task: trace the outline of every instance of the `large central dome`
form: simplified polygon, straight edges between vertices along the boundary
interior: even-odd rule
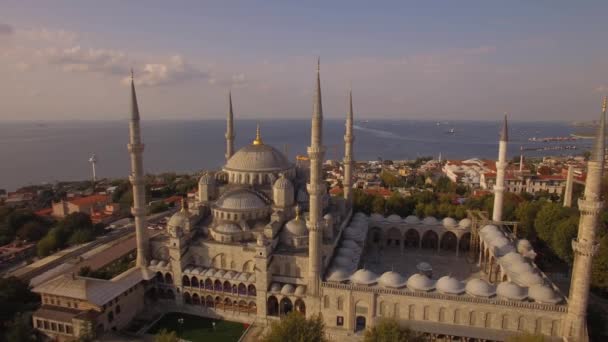
[[[283,154],[271,146],[263,144],[252,144],[242,148],[233,155],[227,162],[225,169],[229,171],[256,171],[269,172],[282,171],[291,167],[291,166]]]

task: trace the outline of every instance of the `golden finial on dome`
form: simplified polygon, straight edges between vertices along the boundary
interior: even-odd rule
[[[255,145],[263,145],[263,141],[262,140],[260,126],[258,121],[256,129],[256,137],[252,144]]]
[[[298,204],[295,208],[296,215],[295,220],[300,220],[300,207]]]

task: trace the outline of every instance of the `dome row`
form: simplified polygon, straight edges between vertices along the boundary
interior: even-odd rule
[[[290,295],[301,296],[305,295],[306,291],[306,287],[302,285],[299,285],[295,286],[291,284],[285,284],[281,286],[281,284],[277,283],[272,283],[270,287],[270,292],[283,294],[284,295]]]
[[[457,221],[453,218],[449,217],[444,218],[441,222],[434,217],[430,216],[426,217],[421,220],[416,216],[412,215],[408,216],[404,219],[399,216],[394,214],[389,216],[385,218],[384,216],[380,214],[375,213],[370,216],[371,220],[375,222],[381,222],[386,221],[392,223],[420,224],[427,225],[437,225],[441,224],[448,229],[469,229],[471,226],[471,220],[467,218]]]
[[[426,292],[434,290],[440,293],[454,295],[460,295],[465,293],[474,297],[487,298],[497,296],[504,299],[521,301],[529,298],[539,303],[554,304],[561,302],[562,298],[552,287],[542,284],[536,284],[527,288],[510,281],[502,282],[495,286],[482,279],[476,278],[470,280],[465,283],[451,276],[444,276],[435,281],[425,275],[418,273],[411,276],[407,279],[399,273],[392,271],[383,273],[380,277],[370,270],[364,269],[360,269],[351,275],[347,270],[339,268],[331,270],[327,279],[328,281],[339,282],[349,281],[357,285],[372,285],[377,284],[386,288],[393,288],[397,289],[406,287],[410,290],[415,291],[422,291]]]

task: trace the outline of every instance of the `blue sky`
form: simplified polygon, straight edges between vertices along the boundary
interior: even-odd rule
[[[596,118],[602,94],[608,93],[608,64],[606,43],[608,2],[604,1],[290,1],[36,1],[1,1],[0,5],[0,71],[7,76],[0,79],[0,90],[8,100],[0,102],[0,120],[111,119],[123,118],[128,107],[125,79],[131,66],[135,68],[143,116],[147,118],[219,118],[225,115],[227,89],[233,88],[236,116],[251,118],[285,117],[292,118],[310,116],[315,57],[321,55],[325,114],[330,117],[342,117],[346,109],[346,91],[352,82],[356,112],[359,116],[370,118],[499,119],[504,111],[517,120],[580,120]]]

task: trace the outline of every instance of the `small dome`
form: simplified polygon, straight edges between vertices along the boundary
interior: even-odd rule
[[[273,187],[276,189],[284,190],[289,189],[293,189],[293,185],[290,180],[283,176],[285,175],[281,174],[281,178],[280,176],[274,183]]]
[[[215,275],[216,269],[212,268],[211,268],[207,270],[206,270],[204,274],[205,276],[209,277],[213,277]]]
[[[509,271],[514,272],[518,274],[532,273],[535,271],[533,267],[528,263],[524,261],[522,262],[518,262],[511,264],[508,268]]]
[[[324,215],[323,218],[325,220],[329,220],[333,219],[333,217],[331,213],[328,213]]]
[[[331,269],[327,278],[328,281],[340,282],[345,281],[349,279],[351,275],[350,271],[349,273],[345,268],[338,267],[340,268],[335,268]]]
[[[404,221],[409,224],[418,224],[420,223],[420,219],[417,217],[413,215],[410,215],[406,217]]]
[[[281,291],[281,285],[278,283],[272,283],[270,288],[270,292],[275,292],[277,293]]]
[[[294,293],[296,296],[304,296],[306,292],[306,287],[302,285],[298,285],[295,290]]]
[[[350,278],[351,282],[358,285],[371,285],[377,282],[377,280],[378,276],[376,274],[369,270],[365,269],[360,269],[354,273]]]
[[[183,228],[186,227],[189,222],[189,215],[187,211],[185,210],[179,210],[179,211],[172,215],[168,222],[168,226],[175,227],[179,227]]]
[[[256,279],[256,277],[255,273],[252,273],[248,280],[250,282],[255,283]]]
[[[469,229],[471,226],[472,225],[472,221],[470,219],[466,218],[465,218],[461,220],[460,220],[459,224],[459,228],[464,229]]]
[[[485,226],[480,230],[480,234],[484,235],[490,232],[495,231],[499,231],[498,227],[490,224]]]
[[[447,217],[442,220],[442,223],[444,227],[449,229],[451,228],[455,228],[459,225],[458,224],[455,219],[454,219],[450,217]]]
[[[532,272],[527,272],[527,273],[515,275],[514,276],[516,282],[522,285],[529,287],[533,285],[537,285],[542,284],[544,283],[544,279],[538,273]]]
[[[306,225],[306,221],[298,216],[297,217],[289,221],[285,224],[285,228],[284,231],[294,236],[304,236],[308,235],[308,229]]]
[[[343,256],[336,256],[333,261],[333,265],[340,267],[350,268],[353,264],[352,258]]]
[[[496,292],[494,287],[484,280],[477,278],[468,281],[466,285],[466,292],[471,295],[478,297],[485,297],[485,298],[493,296]]]
[[[223,278],[228,280],[232,280],[236,275],[236,272],[231,270],[227,272],[226,273]]]
[[[384,220],[384,216],[380,214],[376,213],[372,213],[370,217],[371,220],[377,222],[383,221]]]
[[[362,241],[362,238],[364,238],[364,236],[362,236],[361,232],[356,230],[350,229],[346,229],[344,232],[344,236],[346,239],[358,241]]]
[[[240,189],[236,190],[230,191],[224,194],[219,198],[215,204],[221,209],[234,210],[243,210],[262,209],[267,207],[266,203],[255,193],[249,190],[245,189]]]
[[[361,249],[358,243],[353,240],[349,239],[347,239],[342,241],[342,247],[343,247],[351,249],[355,249],[359,250]]]
[[[192,274],[197,275],[201,275],[203,273],[203,269],[199,267],[196,267],[193,271],[192,269]]]
[[[208,173],[204,173],[199,179],[198,185],[208,185],[213,184],[215,183],[215,179],[212,174]]]
[[[429,278],[425,275],[417,273],[409,277],[407,281],[407,287],[412,290],[417,291],[430,291],[435,288],[435,283]]]
[[[280,293],[285,295],[289,295],[294,293],[295,292],[295,288],[294,285],[290,284],[285,284],[281,289]]]
[[[438,223],[437,219],[435,217],[429,216],[427,217],[425,217],[422,223],[426,225],[437,225]]]
[[[513,263],[525,262],[525,260],[522,255],[513,251],[506,254],[498,260],[501,262],[507,265],[515,264]]]
[[[510,243],[499,247],[495,247],[494,254],[499,257],[515,251],[515,247]]]
[[[159,261],[157,265],[157,267],[162,268],[167,265],[167,262],[165,261]]]
[[[350,258],[354,258],[357,253],[354,250],[342,247],[337,250],[337,255],[340,256]]]
[[[236,224],[228,222],[225,222],[221,224],[214,228],[214,230],[220,233],[229,234],[239,233],[242,232],[241,228]]]
[[[402,218],[399,216],[394,214],[389,216],[388,215],[387,221],[391,222],[392,223],[398,223],[402,222]]]
[[[215,274],[214,276],[217,278],[223,278],[226,273],[226,271],[224,270],[218,270]]]
[[[442,276],[436,283],[436,288],[439,292],[447,294],[455,294],[455,295],[463,293],[465,291],[465,287],[463,283],[457,279],[453,277],[449,276]]]
[[[378,283],[383,286],[389,288],[400,288],[406,286],[407,282],[407,279],[398,273],[393,271],[389,271],[382,274],[378,279]]]
[[[154,266],[158,264],[158,260],[154,259],[152,259],[149,264],[150,266]]]
[[[242,272],[244,273],[240,273],[236,280],[239,281],[245,282],[249,280],[250,274],[246,272]]]
[[[516,300],[523,300],[527,298],[527,289],[509,281],[499,283],[496,290],[496,294],[500,297],[507,299]]]
[[[538,284],[530,287],[528,291],[528,296],[535,301],[540,303],[551,304],[555,304],[559,303],[562,299],[550,286]]]

